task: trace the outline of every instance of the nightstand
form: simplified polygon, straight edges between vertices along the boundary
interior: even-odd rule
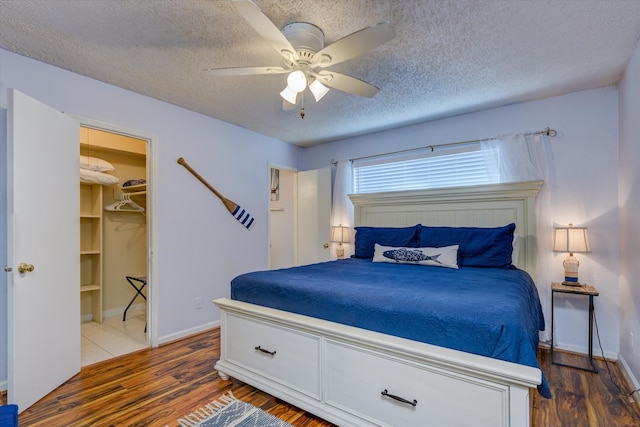
[[[584,284],[580,286],[569,286],[553,282],[552,287],[551,316],[551,360],[552,364],[574,368],[597,373],[598,371],[597,365],[593,359],[593,330],[594,306],[593,297],[599,295],[599,293],[593,286]],[[589,361],[592,367],[591,369],[573,365],[557,362],[554,359],[554,297],[555,293],[562,293],[588,296],[589,300],[589,309],[588,318],[589,322],[588,351],[588,355]]]

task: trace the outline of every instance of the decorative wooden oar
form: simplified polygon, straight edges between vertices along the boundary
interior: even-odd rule
[[[220,199],[230,213],[235,218],[245,227],[250,230],[252,229],[255,224],[254,218],[240,206],[234,202],[226,198],[212,186],[200,175],[181,157],[177,161],[177,163],[185,167],[189,171],[208,188]]]

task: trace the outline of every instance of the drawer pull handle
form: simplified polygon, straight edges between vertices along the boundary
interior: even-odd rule
[[[388,393],[387,388],[380,393],[384,396],[386,396],[398,401],[404,403],[408,404],[414,407],[417,405],[417,400],[410,401],[401,397],[394,395]]]
[[[266,353],[272,356],[274,356],[276,353],[276,351],[271,351],[261,348],[261,346],[256,346],[255,349],[256,350],[260,351],[264,353]]]

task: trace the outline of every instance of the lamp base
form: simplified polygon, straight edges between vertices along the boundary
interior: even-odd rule
[[[583,285],[579,282],[572,282],[564,281],[563,280],[562,285],[567,286],[580,287]]]

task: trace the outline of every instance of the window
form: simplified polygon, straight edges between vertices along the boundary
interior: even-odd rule
[[[499,182],[498,167],[494,155],[488,155],[480,149],[481,145],[477,144],[437,149],[434,153],[429,149],[423,150],[418,154],[400,153],[361,159],[353,160],[354,188],[355,193],[364,193],[396,191],[487,184]]]

